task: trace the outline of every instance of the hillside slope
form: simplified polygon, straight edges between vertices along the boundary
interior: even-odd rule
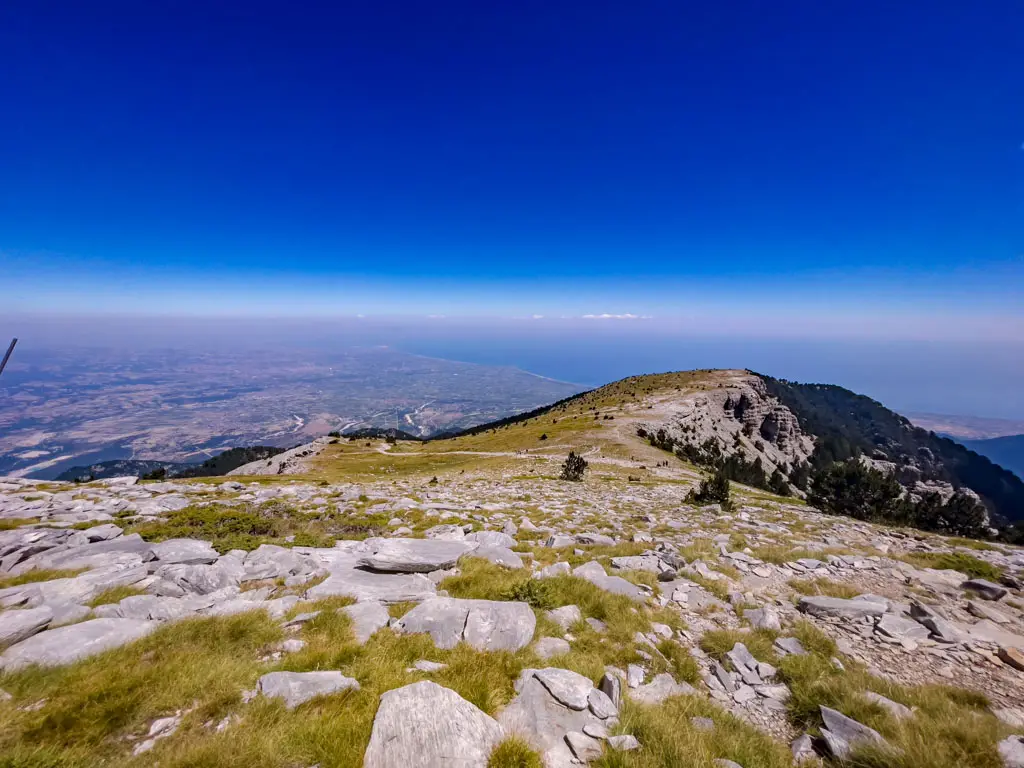
[[[988,458],[995,463],[1014,473],[1020,478],[1024,478],[1024,434],[977,440],[958,440],[970,450]]]
[[[947,502],[955,490],[973,491],[997,519],[1024,519],[1024,482],[1009,472],[955,442],[915,427],[905,418],[870,399],[839,387],[790,383],[743,370],[701,370],[630,377],[535,410],[425,442],[399,441],[396,445],[353,443],[326,445],[310,466],[334,477],[372,477],[383,471],[396,475],[476,471],[487,477],[495,472],[555,475],[569,450],[576,451],[601,470],[641,481],[654,479],[692,481],[699,470],[724,466],[730,480],[777,493],[802,496],[812,475],[836,463],[861,456],[894,473],[916,500],[935,493]]]

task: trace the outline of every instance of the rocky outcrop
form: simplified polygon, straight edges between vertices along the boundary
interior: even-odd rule
[[[784,473],[809,458],[814,448],[814,439],[802,430],[798,419],[787,407],[768,394],[764,382],[757,376],[747,375],[724,387],[687,394],[661,406],[665,417],[656,421],[646,421],[640,425],[646,434],[655,438],[659,435],[672,441],[676,446],[687,445],[702,449],[710,440],[724,456],[738,456],[750,464],[758,460],[768,475],[780,467]]]

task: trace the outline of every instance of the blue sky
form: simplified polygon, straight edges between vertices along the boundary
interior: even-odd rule
[[[810,2],[653,3],[449,2],[385,4],[54,2],[8,0],[0,6],[0,263],[6,310],[27,313],[288,314],[428,314],[558,318],[606,314],[648,316],[659,322],[746,333],[1020,339],[1024,334],[1024,66],[1019,50],[1024,8],[1017,0],[972,3]]]

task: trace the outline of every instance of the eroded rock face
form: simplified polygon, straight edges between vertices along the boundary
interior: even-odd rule
[[[486,768],[490,753],[502,737],[502,731],[497,722],[453,691],[429,681],[423,681],[385,692],[381,697],[363,762],[364,768],[409,768],[416,765],[425,768],[449,768],[454,765],[469,768]]]
[[[641,426],[650,435],[657,436],[660,432],[677,443],[700,446],[710,439],[718,444],[724,455],[739,455],[750,464],[759,459],[769,475],[777,468],[787,469],[808,460],[814,448],[814,439],[804,433],[796,416],[775,398],[768,395],[763,381],[754,375],[734,384],[717,389],[689,394],[673,399],[670,415],[664,420],[644,422]]]

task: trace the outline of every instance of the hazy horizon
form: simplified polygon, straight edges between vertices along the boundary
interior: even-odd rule
[[[589,387],[637,374],[697,368],[743,368],[794,381],[835,384],[872,397],[894,410],[1024,420],[1024,394],[1018,384],[1024,377],[1024,343],[796,337],[772,338],[692,332],[651,321],[591,321],[461,320],[453,318],[328,319],[123,317],[119,318],[38,318],[0,316],[0,331],[19,336],[19,345],[0,388],[11,387],[19,370],[28,363],[39,364],[49,350],[63,347],[121,349],[129,356],[132,350],[160,348],[241,351],[308,350],[310,354],[356,346],[382,345],[413,354],[487,365],[513,366],[535,374]]]

